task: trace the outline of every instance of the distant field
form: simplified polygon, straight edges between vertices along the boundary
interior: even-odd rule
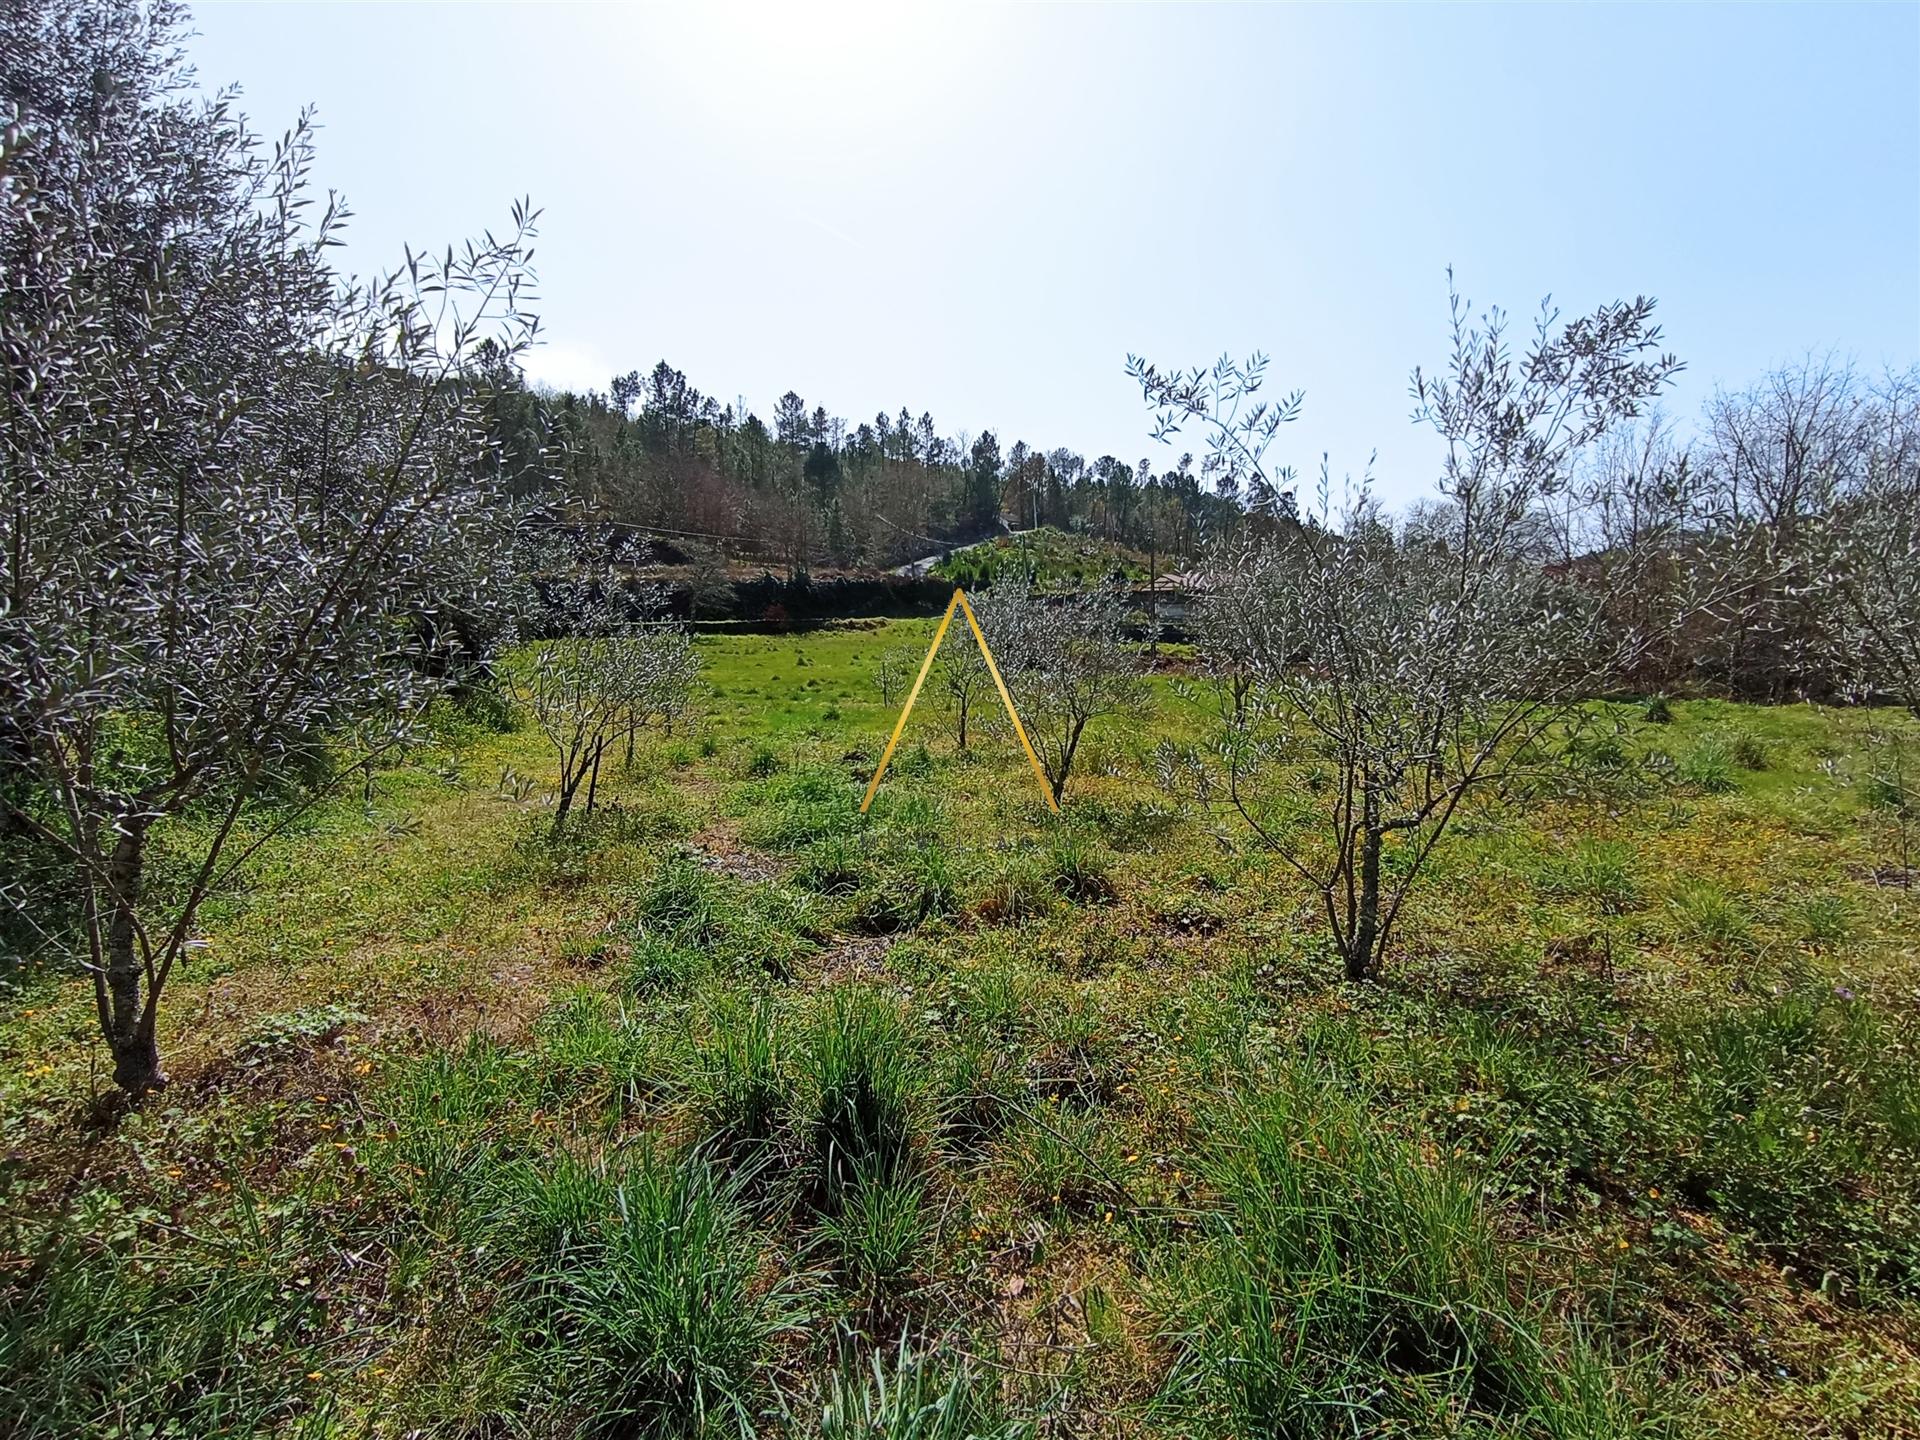
[[[1066,1435],[1911,1436],[1920,1388],[1920,899],[1891,868],[1895,823],[1864,779],[1867,730],[1916,727],[1894,713],[1676,702],[1666,724],[1625,703],[1606,752],[1548,756],[1566,781],[1512,824],[1465,816],[1410,910],[1384,985],[1342,986],[1300,882],[1155,787],[1152,745],[1199,732],[1204,700],[1163,671],[1153,724],[1095,728],[1058,822],[990,713],[963,755],[929,694],[868,820],[855,807],[893,716],[872,680],[883,647],[924,645],[930,621],[700,640],[708,696],[699,716],[601,784],[593,817],[560,845],[545,839],[550,758],[540,735],[448,710],[433,742],[263,852],[246,892],[207,916],[205,947],[167,1002],[172,1088],[107,1134],[75,1119],[105,1089],[87,986],[67,975],[27,975],[0,1017],[0,1254],[30,1301],[0,1318],[0,1434],[116,1434],[115,1413],[175,1415],[177,1435],[590,1435],[594,1415],[624,1414],[609,1434]],[[920,1429],[852,1403],[878,1363]]]

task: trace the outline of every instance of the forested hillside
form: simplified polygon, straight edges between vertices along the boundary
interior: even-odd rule
[[[1190,456],[1168,457],[1158,473],[1148,457],[1131,464],[1106,454],[1092,460],[1064,448],[1042,450],[1020,439],[1004,446],[996,433],[944,435],[930,413],[880,411],[870,420],[849,421],[789,391],[778,399],[770,424],[739,401],[725,405],[665,362],[612,379],[607,393],[537,393],[497,360],[489,369],[495,422],[509,479],[520,492],[549,495],[575,515],[639,528],[667,555],[712,556],[794,570],[897,565],[947,543],[975,539],[1001,528],[1052,525],[1180,555],[1238,523],[1238,497],[1202,478]]]

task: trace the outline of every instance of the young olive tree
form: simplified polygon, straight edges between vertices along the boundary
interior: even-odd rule
[[[874,683],[880,695],[882,705],[890,707],[896,698],[904,693],[918,669],[919,657],[907,647],[893,645],[883,649],[877,657],[873,674]]]
[[[326,261],[347,211],[332,198],[314,214],[308,118],[268,150],[223,99],[198,99],[179,53],[185,14],[167,2],[22,0],[0,16],[0,331],[0,724],[19,783],[1,792],[14,824],[60,858],[75,879],[79,940],[117,1084],[135,1094],[165,1084],[156,1018],[204,903],[275,829],[365,758],[341,754],[342,738],[358,734],[375,749],[395,743],[438,685],[434,637],[491,603],[511,550],[511,524],[486,483],[489,443],[472,366],[485,341],[510,361],[534,335],[524,304],[534,214],[517,206],[510,231],[366,283],[340,279]],[[157,834],[167,850],[167,880],[149,883],[149,854]]]
[[[1061,802],[1089,724],[1103,718],[1142,714],[1149,700],[1140,654],[1127,640],[1129,617],[1124,592],[1111,581],[1066,596],[1051,597],[1038,594],[1029,578],[1004,572],[980,599],[976,612],[1046,774],[1056,804]]]
[[[1563,492],[1578,456],[1615,423],[1640,413],[1679,366],[1658,352],[1650,299],[1611,305],[1564,325],[1544,309],[1529,348],[1515,355],[1497,310],[1477,329],[1454,297],[1452,359],[1441,377],[1414,372],[1416,411],[1447,442],[1438,503],[1405,527],[1393,524],[1364,487],[1337,505],[1323,468],[1317,512],[1269,537],[1248,536],[1214,550],[1198,633],[1205,662],[1222,681],[1222,730],[1208,746],[1161,756],[1164,777],[1237,812],[1257,840],[1283,858],[1315,892],[1348,978],[1377,977],[1408,895],[1461,806],[1524,771],[1530,744],[1560,719],[1618,658],[1604,653],[1619,642],[1600,591],[1555,558],[1546,503]],[[1216,410],[1206,389],[1147,386],[1164,431],[1197,422],[1242,466],[1263,467],[1264,436]]]
[[[518,685],[519,698],[555,749],[558,767],[553,834],[560,836],[584,785],[586,810],[593,809],[600,769],[610,747],[624,741],[626,765],[632,764],[638,732],[685,711],[698,676],[698,658],[686,629],[661,619],[666,599],[658,585],[629,586],[625,576],[645,555],[638,547],[603,544],[590,535],[589,545],[607,558],[601,564],[587,564],[567,545],[551,547],[529,588],[527,623],[546,635],[522,664]]]
[[[978,647],[963,625],[953,625],[937,659],[935,673],[939,690],[952,714],[958,748],[962,751],[969,749],[970,727],[976,705],[992,692],[992,681]]]

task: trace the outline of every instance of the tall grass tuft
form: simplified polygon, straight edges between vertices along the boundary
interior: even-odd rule
[[[1719,794],[1730,792],[1738,786],[1735,776],[1736,760],[1732,749],[1724,735],[1710,734],[1699,739],[1679,760],[1675,773],[1681,781],[1704,793]]]
[[[968,1362],[947,1360],[936,1351],[914,1351],[905,1335],[893,1355],[874,1354],[868,1371],[837,1375],[819,1415],[820,1440],[1029,1440],[1036,1432],[1033,1424],[1008,1418],[991,1379],[982,1378]]]
[[[1175,1336],[1179,1358],[1163,1399],[1217,1434],[1325,1435],[1422,1432],[1440,1413],[1517,1433],[1606,1438],[1636,1433],[1632,1407],[1617,1383],[1566,1383],[1570,1367],[1589,1374],[1594,1363],[1572,1333],[1549,1333],[1543,1310],[1529,1300],[1507,1265],[1474,1181],[1428,1159],[1374,1122],[1361,1095],[1328,1079],[1303,1062],[1260,1091],[1229,1102],[1213,1121],[1214,1139],[1197,1164],[1221,1205],[1203,1224],[1204,1241],[1175,1274],[1188,1299]]]
[[[1080,904],[1095,903],[1111,899],[1114,893],[1110,858],[1100,847],[1081,835],[1063,830],[1052,838],[1045,853],[1044,868],[1050,884],[1061,896]]]
[[[100,1244],[108,1215],[45,1250],[36,1269],[0,1291],[0,1432],[16,1440],[66,1440],[79,1436],[210,1436],[325,1432],[331,1404],[304,1376],[332,1372],[327,1350],[333,1331],[306,1269],[304,1210],[288,1203],[264,1207],[242,1186],[214,1235],[186,1231],[164,1250],[134,1235]]]
[[[838,1210],[849,1188],[861,1182],[896,1178],[908,1169],[919,1120],[923,1057],[893,999],[868,987],[848,986],[830,992],[808,1036],[803,1065],[809,1088],[808,1145],[817,1198],[828,1210]]]
[[[697,1062],[691,1080],[691,1098],[702,1129],[703,1141],[728,1160],[741,1160],[775,1140],[793,1101],[791,1082],[778,1047],[773,1012],[765,998],[722,995],[711,1005],[705,1037],[697,1045]]]
[[[924,1182],[917,1175],[863,1175],[845,1194],[840,1209],[825,1220],[822,1229],[827,1240],[837,1251],[841,1265],[856,1285],[881,1291],[897,1285],[908,1278],[927,1249],[929,1218],[926,1211]]]
[[[592,1242],[572,1246],[532,1275],[511,1322],[544,1331],[551,1363],[549,1408],[591,1435],[755,1435],[773,1402],[763,1362],[774,1345],[804,1321],[802,1301],[791,1279],[761,1284],[759,1254],[733,1188],[698,1158],[677,1163],[646,1155],[612,1191],[612,1208]]]

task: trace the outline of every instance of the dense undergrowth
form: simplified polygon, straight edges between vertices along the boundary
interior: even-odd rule
[[[1516,813],[1471,815],[1436,859],[1385,984],[1340,985],[1307,897],[1276,868],[1153,787],[1150,745],[1194,727],[1193,700],[1167,685],[1155,726],[1097,737],[1063,819],[1052,821],[1003,737],[988,730],[964,756],[927,719],[864,820],[857,799],[886,722],[863,677],[884,636],[856,630],[706,644],[714,697],[698,727],[658,741],[561,845],[545,838],[538,737],[449,715],[438,742],[261,856],[248,890],[217,913],[171,1014],[177,1083],[138,1112],[97,1119],[85,990],[56,967],[16,969],[0,1034],[7,1264],[0,1299],[0,1432],[22,1435],[1523,1436],[1898,1435],[1920,1408],[1920,1109],[1914,901],[1889,862],[1896,817],[1869,784],[1868,729],[1905,723],[1878,714],[1714,705],[1610,706],[1543,757],[1553,782]]]

